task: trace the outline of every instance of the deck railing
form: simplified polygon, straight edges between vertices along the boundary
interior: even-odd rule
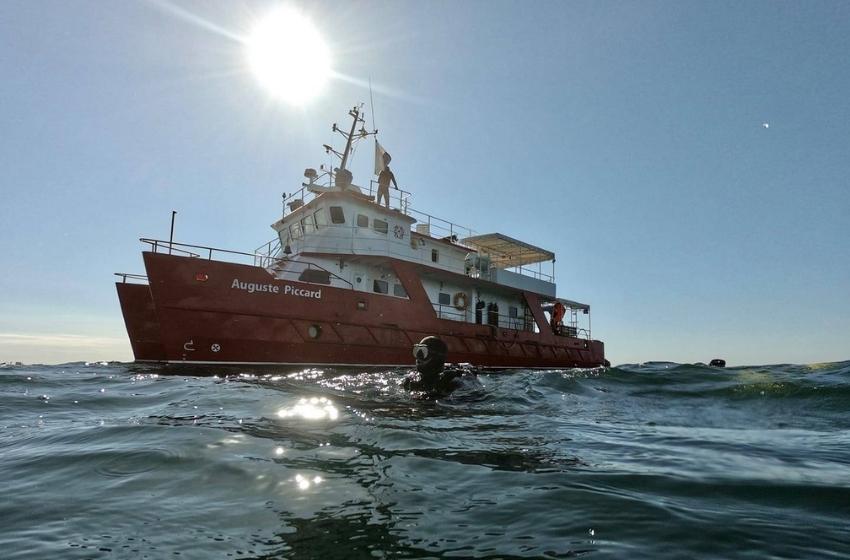
[[[515,267],[504,269],[510,272],[515,272],[521,275],[552,283],[555,281],[554,272],[550,273],[545,272],[542,268],[543,263],[539,263],[536,271],[528,266]]]
[[[418,233],[426,234],[436,238],[448,238],[457,244],[465,246],[462,242],[462,238],[474,236],[476,232],[470,228],[449,221],[414,209],[410,204],[412,195],[407,191],[390,189],[390,205],[405,214],[417,220],[416,227],[423,226],[421,231],[417,229]],[[377,182],[372,180],[367,194],[372,196],[377,194]],[[392,202],[396,202],[395,207]]]
[[[122,279],[122,283],[128,283],[129,278],[129,280],[136,280],[140,281],[147,282],[148,280],[147,276],[137,274],[125,273],[114,273],[114,275],[119,277]],[[130,284],[135,282],[129,282]]]
[[[512,317],[503,313],[488,311],[486,309],[482,311],[482,322],[477,324],[489,325],[497,328],[529,332],[536,332],[536,324],[528,311],[528,318],[522,317]],[[450,304],[440,304],[439,302],[431,301],[432,306],[438,318],[462,322],[471,323],[469,313],[475,313],[474,309],[459,310]],[[563,324],[560,329],[555,331],[556,335],[561,336],[591,340],[591,333],[589,328],[580,328],[575,324]]]
[[[259,255],[255,253],[242,252],[212,247],[145,238],[140,238],[140,241],[150,246],[153,253],[166,253],[168,254],[179,253],[189,257],[201,258],[203,254],[188,250],[193,249],[206,253],[205,257],[209,260],[213,260],[213,255],[221,253],[231,255],[237,255],[240,257],[250,257],[255,264],[258,257],[265,257],[265,255]]]
[[[427,226],[427,235],[438,238],[450,238],[459,244],[464,245],[459,241],[464,237],[474,236],[476,232],[472,229],[414,209],[411,205],[412,193],[401,189],[389,188],[390,207],[416,219],[418,225]],[[284,205],[291,211],[295,210],[301,206],[308,203],[321,194],[313,192],[307,185],[284,198]],[[377,181],[371,180],[368,189],[364,187],[357,187],[366,196],[376,197],[377,191]]]
[[[522,317],[514,317],[504,314],[484,311],[481,324],[489,325],[503,329],[534,332],[534,324],[533,320],[529,322]],[[470,318],[474,319],[475,310],[471,309],[465,310],[459,310],[450,304],[441,304],[438,302],[431,301],[432,306],[438,318],[471,323]],[[487,322],[493,320],[495,317],[496,322]]]
[[[414,229],[417,233],[439,239],[449,240],[458,245],[472,250],[476,249],[465,244],[462,239],[478,234],[475,230],[415,209],[411,204],[412,195],[408,190],[389,188],[390,208],[397,210],[415,219]],[[284,203],[290,212],[296,210],[322,194],[314,192],[306,185],[284,199]],[[551,273],[543,271],[543,263],[538,263],[536,267],[527,266],[512,267],[505,270],[551,283],[555,282],[554,273],[554,265]],[[376,180],[371,180],[368,187],[355,187],[363,194],[375,198],[378,189]],[[275,239],[255,251],[267,255],[274,255],[270,250],[275,242]],[[324,188],[328,186],[315,184]],[[281,248],[278,242],[276,249]]]
[[[319,270],[347,285],[350,289],[354,289],[353,283],[315,263],[299,261],[290,261],[276,256],[279,251],[279,241],[273,240],[261,246],[252,253],[169,241],[141,238],[140,241],[149,245],[153,253],[177,253],[193,258],[202,258],[201,254],[190,250],[206,251],[206,258],[211,261],[217,253],[251,258],[254,266],[261,266],[266,269],[271,268],[274,275],[296,274],[301,275],[308,269]],[[533,332],[536,324],[521,317],[514,317],[496,312],[485,310],[482,313],[482,324],[488,324],[500,328]],[[475,314],[475,310],[459,310],[452,305],[431,301],[432,306],[438,318],[468,323],[469,313]],[[591,339],[590,329],[579,328],[574,318],[556,334],[563,336]],[[147,276],[128,273],[113,273],[126,283],[130,280],[147,282]],[[294,269],[288,270],[284,267],[294,265]],[[316,285],[328,285],[314,282],[309,282]]]
[[[240,257],[251,257],[253,265],[267,269],[271,268],[274,275],[281,275],[296,274],[300,277],[308,269],[324,271],[331,277],[336,279],[353,289],[351,282],[315,263],[298,261],[288,261],[284,258],[276,257],[277,251],[274,247],[274,240],[260,247],[255,253],[250,253],[205,246],[142,238],[140,241],[149,245],[154,253],[165,253],[172,254],[176,252],[194,258],[202,258],[200,254],[187,249],[194,249],[205,251],[207,260],[213,260],[213,256],[220,253],[230,255],[236,255]],[[115,274],[131,278],[137,277],[147,280],[147,277],[121,273]],[[273,254],[264,254],[257,251],[268,250]],[[283,265],[295,268],[290,270],[285,269]],[[307,282],[318,285],[327,285],[313,282]]]
[[[273,265],[276,261],[280,259],[278,255],[281,249],[280,238],[276,236],[275,238],[264,244],[254,250],[254,265],[267,268]]]

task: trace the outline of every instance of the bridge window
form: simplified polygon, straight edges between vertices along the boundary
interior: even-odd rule
[[[320,209],[313,214],[314,221],[317,229],[327,226],[327,222],[326,215]]]
[[[406,298],[408,295],[402,284],[398,283],[396,283],[393,287],[393,295]]]
[[[299,279],[300,281],[319,284],[330,285],[331,283],[329,271],[312,268],[307,268],[300,274]]]
[[[375,279],[373,282],[373,292],[381,294],[388,294],[388,290],[389,286],[387,281]]]
[[[361,228],[366,228],[369,224],[369,220],[368,216],[362,214],[358,214],[357,217],[357,226]]]
[[[375,219],[373,222],[373,227],[376,232],[383,234],[388,234],[388,225],[387,221]]]
[[[332,224],[344,224],[345,220],[343,208],[339,206],[332,206],[329,208],[331,220]]]
[[[301,222],[303,233],[306,234],[310,233],[316,229],[315,225],[314,216],[310,215],[302,219]]]
[[[299,239],[302,235],[302,231],[300,222],[294,222],[290,227],[290,235],[291,239]]]

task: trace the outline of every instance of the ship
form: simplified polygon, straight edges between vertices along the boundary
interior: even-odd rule
[[[438,336],[449,346],[448,361],[485,369],[544,368],[592,368],[606,365],[603,341],[591,338],[590,305],[556,296],[554,253],[502,233],[480,233],[413,208],[411,192],[396,187],[381,203],[377,182],[371,179],[368,187],[355,185],[349,166],[354,146],[378,131],[366,131],[362,105],[350,109],[351,126],[344,129],[334,124],[332,130],[346,140],[341,152],[325,144],[324,148],[339,164],[306,169],[300,187],[283,197],[282,217],[272,224],[275,239],[252,251],[237,251],[179,242],[142,238],[145,274],[117,273],[116,289],[135,361],[177,364],[399,367],[413,365],[412,346],[426,336]],[[391,160],[375,138],[376,174]]]

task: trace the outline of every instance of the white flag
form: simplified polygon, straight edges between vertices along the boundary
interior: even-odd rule
[[[375,164],[374,169],[375,175],[379,175],[384,168],[391,162],[391,157],[376,139],[375,144]]]

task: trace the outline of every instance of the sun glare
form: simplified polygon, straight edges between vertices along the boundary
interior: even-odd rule
[[[319,94],[324,88],[330,75],[330,52],[319,32],[308,18],[293,8],[285,7],[273,12],[260,21],[253,30],[246,43],[248,61],[252,70],[261,83],[275,97],[295,105],[302,105]]]

